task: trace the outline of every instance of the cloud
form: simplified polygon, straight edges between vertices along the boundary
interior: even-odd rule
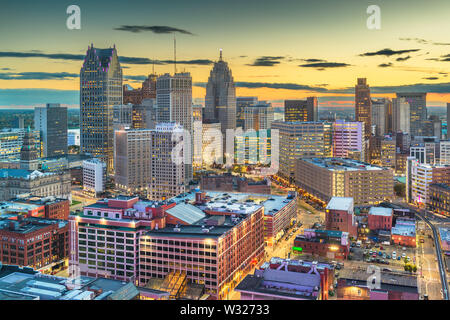
[[[306,85],[291,83],[276,83],[256,82],[236,82],[235,85],[237,87],[254,89],[257,88],[266,88],[277,89],[296,90],[300,90],[318,92],[326,92],[327,90],[326,88],[309,86],[310,85]],[[202,87],[206,87],[206,83],[202,82],[196,82],[193,86]]]
[[[83,61],[86,55],[72,54],[51,54],[47,53],[25,52],[0,52],[0,58],[4,57],[11,58],[42,58],[56,60],[64,60],[79,61]],[[148,65],[152,64],[161,65],[169,64],[173,64],[173,60],[153,60],[148,58],[140,57],[133,57],[119,56],[119,61],[124,64]],[[203,59],[194,59],[192,60],[183,60],[177,61],[178,64],[195,65],[208,65],[213,63],[213,60]]]
[[[323,70],[326,68],[332,68],[347,67],[352,65],[346,63],[330,62],[319,62],[317,63],[310,63],[299,65],[299,67],[308,68],[318,68],[318,70]]]
[[[281,63],[279,61],[285,58],[281,56],[263,56],[258,58],[251,64],[247,64],[250,66],[273,66]]]
[[[446,54],[448,55],[443,55],[438,58],[429,58],[425,60],[428,60],[442,62],[450,62],[450,54]]]
[[[374,52],[367,52],[359,55],[362,56],[385,56],[400,55],[406,53],[415,52],[420,51],[420,49],[416,49],[400,50],[394,50],[387,48]]]
[[[145,32],[149,31],[158,34],[170,34],[177,33],[190,35],[194,35],[194,34],[186,30],[181,29],[168,26],[161,26],[129,25],[122,25],[122,26],[114,28],[114,30],[124,31],[129,32],[136,33]]]
[[[439,46],[449,46],[450,44],[450,43],[436,42],[423,39],[419,38],[399,38],[399,40],[406,41],[411,41],[416,42],[420,44],[429,44]]]
[[[403,57],[399,57],[395,60],[398,61],[405,61],[410,59],[412,57],[408,55],[409,56]]]
[[[437,80],[440,78],[436,77],[426,77],[422,79],[431,80]]]
[[[326,62],[328,61],[325,60],[312,58],[310,59],[301,59],[301,61],[304,61],[308,63]]]
[[[378,67],[386,68],[387,67],[391,67],[394,65],[390,62],[388,63],[383,63],[378,65]]]
[[[0,73],[0,79],[3,80],[67,80],[79,77],[78,74],[62,72],[57,73],[37,72],[28,72],[16,73],[9,72],[5,73]]]

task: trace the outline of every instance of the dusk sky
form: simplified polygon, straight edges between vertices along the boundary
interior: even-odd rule
[[[394,92],[428,91],[428,106],[443,106],[450,101],[450,81],[448,75],[450,63],[450,0],[373,1],[357,0],[319,0],[315,1],[291,0],[268,1],[264,0],[197,0],[75,1],[2,1],[0,13],[0,107],[30,106],[48,102],[58,102],[74,106],[78,105],[79,74],[84,54],[91,43],[99,49],[116,45],[124,74],[124,82],[136,88],[151,71],[155,60],[155,73],[173,72],[173,36],[176,35],[178,70],[192,72],[194,98],[204,98],[205,90],[202,86],[207,80],[213,61],[218,59],[219,48],[223,48],[223,57],[231,67],[239,96],[257,96],[262,100],[278,100],[298,98],[314,95],[320,97],[321,106],[353,106],[353,90],[357,77],[366,77],[375,97],[395,97]],[[366,27],[367,7],[373,3],[381,7],[381,30],[370,30]],[[66,9],[71,3],[81,7],[81,30],[68,30]]]

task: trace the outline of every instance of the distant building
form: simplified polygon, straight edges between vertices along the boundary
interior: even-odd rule
[[[59,104],[48,103],[45,107],[36,107],[34,110],[34,123],[35,129],[40,131],[40,137],[43,149],[42,156],[44,157],[48,157],[67,154],[68,150],[67,123],[67,107],[63,107]]]
[[[381,166],[385,167],[394,168],[395,168],[396,162],[396,141],[390,138],[386,138],[381,141],[381,151],[380,155],[381,159]]]
[[[395,133],[400,131],[404,133],[409,133],[411,129],[410,124],[410,105],[407,101],[405,97],[400,98],[395,98],[392,100],[393,118],[393,132]]]
[[[258,103],[258,98],[256,97],[236,97],[236,127],[239,127],[244,128],[244,111],[245,107],[257,105]]]
[[[98,195],[102,193],[106,190],[106,163],[105,163],[97,158],[92,159],[83,161],[83,191],[92,195],[96,197]]]
[[[370,93],[370,89],[367,83],[366,78],[358,78],[355,87],[355,121],[364,123],[364,129],[365,131],[364,136],[364,140],[368,140],[371,134],[372,118],[372,102]]]
[[[311,122],[318,121],[318,102],[317,97],[309,97],[305,100],[284,100],[284,121],[289,122],[295,122],[299,121],[304,122]]]
[[[311,159],[298,159],[296,163],[295,178],[295,184],[310,194],[324,202],[328,202],[333,197],[353,197],[355,205],[371,205],[390,200],[393,198],[393,170],[389,168],[385,168],[349,159],[335,158],[313,158]]]
[[[146,99],[156,98],[156,80],[157,76],[154,74],[150,74],[144,82],[142,83],[141,88],[137,89],[133,89],[126,85],[123,86],[123,103],[126,104],[131,103],[129,104],[139,105]]]
[[[20,158],[20,153],[22,146],[24,137],[27,130],[23,128],[19,129],[4,129],[0,131],[0,160],[11,160]],[[38,130],[31,130],[34,137],[35,147],[38,151],[40,157],[41,154],[40,152],[41,148],[40,139],[40,134]]]
[[[219,191],[241,192],[246,193],[251,193],[270,194],[271,192],[270,186],[266,180],[259,181],[255,181],[244,177],[235,176],[230,173],[225,173],[221,175],[202,175],[200,182],[200,187],[202,190]]]
[[[80,129],[68,129],[67,135],[68,145],[69,146],[80,146]]]
[[[426,93],[397,93],[397,99],[404,99],[403,101],[409,104],[410,132],[413,136],[420,136],[427,135],[424,132],[423,121],[427,121]]]
[[[338,120],[333,123],[333,130],[332,134],[333,144],[333,156],[343,158],[351,158],[348,153],[354,154],[357,152],[360,156],[357,160],[364,161],[365,149],[365,143],[363,142],[364,132],[364,123],[360,122],[347,122],[342,120]]]
[[[450,140],[446,141],[441,141],[440,144],[440,164],[443,165],[450,165]]]
[[[372,100],[372,126],[375,126],[375,130],[374,135],[382,136],[389,133],[390,120],[392,122],[392,114],[389,112],[392,111],[392,103],[389,99],[385,98],[380,99]]]
[[[271,125],[274,120],[274,111],[271,104],[261,104],[250,106],[244,108],[244,131],[251,130],[259,131],[260,130],[266,130],[271,128]]]
[[[325,157],[332,156],[332,124],[325,122],[288,122],[274,121],[272,124],[272,129],[279,129],[279,170],[278,174],[292,182],[294,181],[295,167],[296,160],[302,158]]]

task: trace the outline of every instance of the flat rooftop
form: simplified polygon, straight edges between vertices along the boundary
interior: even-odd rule
[[[34,217],[29,217],[25,218],[21,221],[16,220],[18,216],[17,214],[11,214],[7,215],[0,215],[0,230],[8,229],[8,231],[12,231],[16,233],[23,234],[27,234],[44,228],[50,225],[57,224],[59,229],[65,227],[68,223],[68,221],[62,220],[50,219]],[[9,230],[11,222],[16,226],[14,230]]]
[[[390,217],[393,215],[393,210],[392,208],[376,207],[371,207],[369,211],[369,215],[381,216]]]
[[[353,210],[354,203],[353,198],[349,197],[332,197],[328,204],[327,205],[326,209],[333,210],[339,210],[348,211]]]
[[[315,165],[319,167],[324,168],[330,171],[374,171],[389,170],[386,168],[380,167],[356,160],[339,158],[312,158],[310,159],[301,159],[301,160]]]

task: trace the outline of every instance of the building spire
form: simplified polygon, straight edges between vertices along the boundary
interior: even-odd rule
[[[220,53],[219,61],[222,61],[222,49],[221,48],[219,49]]]
[[[174,69],[175,75],[177,71],[176,66],[176,38],[174,33]]]

